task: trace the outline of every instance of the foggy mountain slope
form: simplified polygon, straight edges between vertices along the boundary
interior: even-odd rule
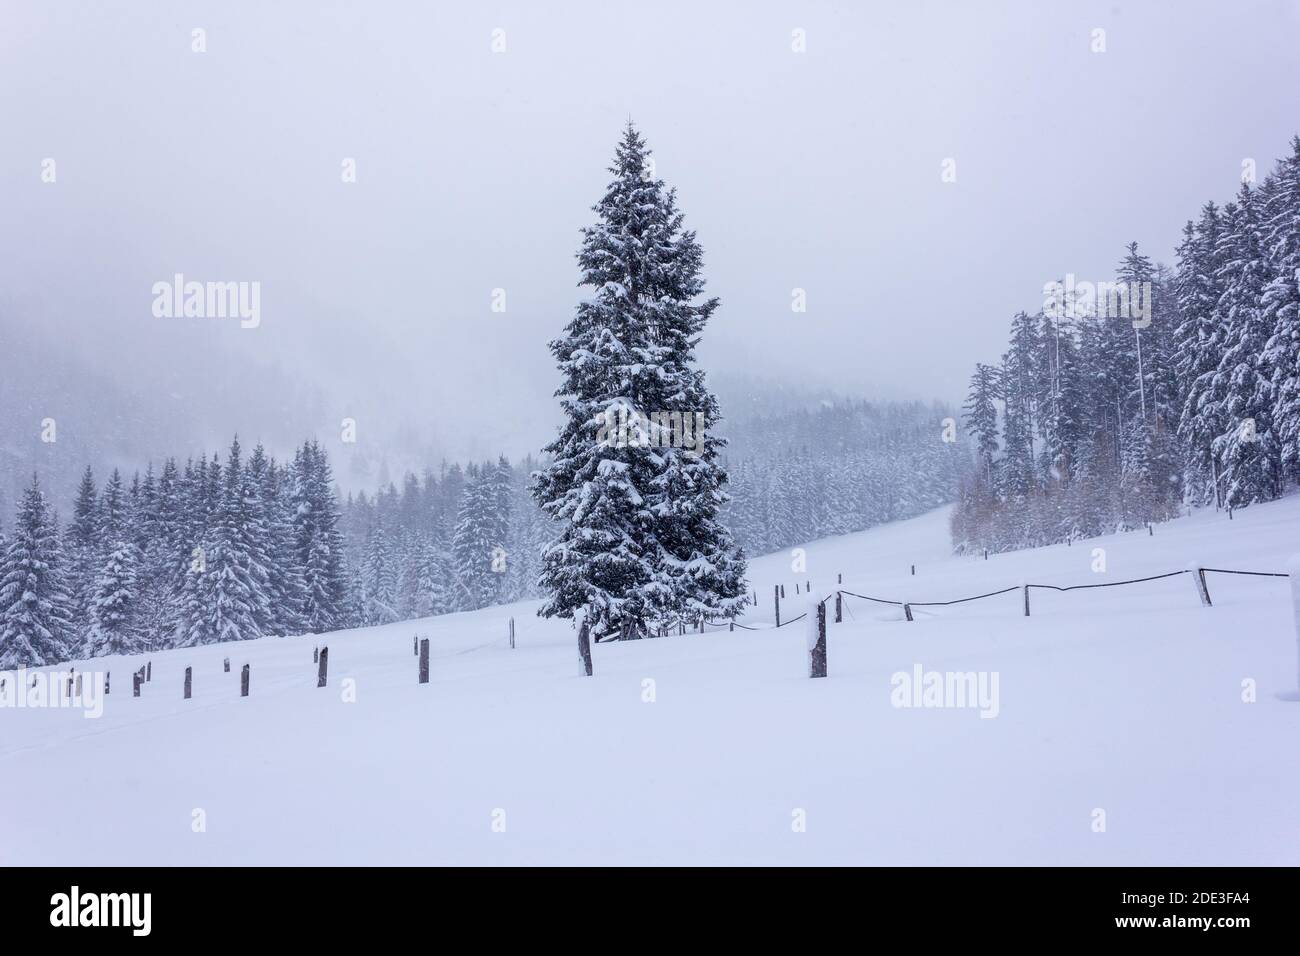
[[[184,458],[225,447],[237,431],[251,445],[260,440],[273,450],[290,449],[305,434],[317,432],[327,420],[318,391],[300,383],[287,371],[210,344],[202,350],[169,352],[165,361],[147,365],[103,364],[45,330],[25,327],[8,312],[0,317],[0,514],[10,521],[19,489],[28,484],[35,468],[52,500],[64,514],[84,469],[89,464],[101,481],[116,466],[128,477],[152,460],[156,471],[165,457]],[[53,432],[42,422],[54,419]],[[42,433],[56,440],[42,441]]]

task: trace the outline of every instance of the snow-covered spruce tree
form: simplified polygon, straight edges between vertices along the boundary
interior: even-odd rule
[[[237,437],[230,450],[212,526],[204,538],[202,561],[191,566],[187,583],[184,646],[253,639],[262,636],[262,625],[268,616],[266,559],[259,542],[261,533],[251,484],[242,463]]]
[[[447,565],[447,560],[438,547],[431,543],[426,543],[420,552],[416,572],[416,584],[418,592],[417,617],[436,615],[447,613],[453,610],[454,604],[449,588],[450,575]]]
[[[1283,468],[1291,479],[1300,481],[1300,135],[1292,139],[1292,154],[1277,165],[1263,209],[1264,244],[1272,278],[1262,295],[1263,323],[1272,332],[1266,347],[1265,362],[1272,370],[1275,399],[1274,414]]]
[[[262,627],[264,632],[284,636],[294,635],[302,632],[301,610],[302,582],[296,566],[292,521],[292,505],[288,492],[284,469],[266,455],[262,445],[258,444],[250,457],[248,469],[259,527],[260,551],[265,557],[268,616]]]
[[[100,519],[98,531],[101,549],[106,550],[124,534],[127,517],[127,500],[122,478],[118,469],[114,469],[102,492],[99,511]]]
[[[340,514],[331,472],[326,455],[317,442],[313,441],[303,445],[296,454],[293,469],[293,523],[297,570],[303,582],[302,612],[304,625],[313,632],[318,633],[342,627],[348,587],[344,572],[342,535],[338,528]]]
[[[452,543],[452,556],[455,566],[455,592],[453,598],[459,608],[468,610],[487,606],[497,599],[506,566],[503,562],[508,531],[509,488],[510,468],[503,460],[499,465],[487,463],[471,471],[467,478]]]
[[[1204,206],[1197,223],[1188,222],[1178,252],[1178,264],[1175,283],[1178,323],[1173,336],[1176,374],[1180,398],[1177,428],[1183,463],[1182,485],[1185,499],[1190,504],[1205,505],[1217,500],[1212,442],[1223,430],[1215,412],[1213,382],[1224,347],[1225,326],[1216,320],[1216,308],[1222,293],[1220,265],[1222,221],[1219,208],[1211,201]]]
[[[399,569],[390,537],[384,526],[380,524],[372,529],[366,548],[365,559],[362,568],[362,581],[364,589],[363,613],[366,625],[378,625],[392,623],[399,619],[397,608],[397,592]]]
[[[86,640],[86,651],[92,656],[135,653],[143,648],[136,622],[138,596],[138,560],[136,547],[128,541],[118,540],[109,549],[107,558],[96,580]]]
[[[72,650],[72,599],[67,589],[65,557],[54,520],[34,474],[31,485],[24,491],[16,516],[13,537],[0,560],[0,670],[28,666],[41,666],[67,660]]]
[[[998,449],[998,416],[996,402],[999,392],[998,369],[983,363],[977,363],[964,409],[963,418],[976,443],[976,453],[980,471],[987,487],[992,487],[994,458]]]
[[[717,514],[726,501],[726,474],[717,457],[725,442],[712,433],[720,419],[719,406],[695,363],[694,349],[718,300],[703,299],[702,251],[692,231],[684,230],[674,191],[652,175],[646,144],[630,122],[616,150],[612,182],[596,207],[598,223],[586,229],[578,258],[583,284],[593,290],[551,348],[564,378],[558,394],[567,420],[547,450],[552,462],[536,476],[534,495],[548,515],[561,523],[558,536],[545,551],[540,583],[548,596],[539,614],[566,617],[585,607],[596,638],[709,616],[733,616],[743,607],[745,561]],[[691,422],[693,448],[634,417],[662,413]],[[621,415],[640,425],[627,434],[619,427]]]
[[[75,626],[83,633],[90,614],[98,571],[97,558],[100,552],[100,517],[98,495],[91,467],[86,466],[74,502],[72,521],[68,525],[64,540],[68,561],[68,586],[73,598]]]
[[[1225,258],[1220,271],[1225,283],[1218,311],[1226,321],[1225,349],[1216,373],[1215,392],[1222,397],[1217,408],[1224,430],[1213,442],[1213,450],[1221,464],[1225,504],[1234,508],[1277,497],[1281,490],[1280,448],[1273,426],[1273,378],[1265,347],[1271,336],[1262,305],[1262,294],[1270,279],[1262,245],[1258,199],[1248,184],[1243,183],[1224,236]]]

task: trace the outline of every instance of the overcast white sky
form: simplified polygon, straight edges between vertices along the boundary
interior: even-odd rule
[[[37,327],[106,368],[134,369],[229,350],[280,369],[323,392],[323,432],[350,414],[374,432],[420,434],[456,456],[534,450],[548,435],[557,377],[544,344],[562,328],[580,294],[573,256],[624,121],[637,122],[704,247],[709,288],[723,300],[700,354],[711,370],[745,369],[870,397],[960,398],[973,362],[998,356],[1011,313],[1040,305],[1042,283],[1065,273],[1105,279],[1130,239],[1169,262],[1182,224],[1206,200],[1231,198],[1245,157],[1268,169],[1300,127],[1300,6],[1293,0],[1248,2],[504,3],[71,2],[0,0],[0,325]],[[153,318],[151,285],[178,272],[197,280],[260,280],[262,327],[248,331],[232,321]],[[358,183],[340,182],[343,158],[357,159]],[[808,313],[791,313],[792,288],[807,290]],[[507,289],[507,313],[489,311],[493,288]],[[191,52],[192,28],[206,29],[207,53]],[[57,183],[41,183],[41,161],[57,160]],[[956,158],[957,183],[941,182],[940,163]],[[1106,53],[1090,51],[1093,29],[1106,30]],[[806,30],[807,53],[791,51],[793,29]],[[505,30],[506,53],[491,52],[492,29]]]

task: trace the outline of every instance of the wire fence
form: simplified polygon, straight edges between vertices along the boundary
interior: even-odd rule
[[[854,598],[880,604],[904,608],[910,621],[910,609],[918,607],[947,607],[1021,591],[1026,592],[1026,615],[1028,611],[1027,591],[1036,588],[1063,593],[1077,590],[1112,587],[1148,582],[1195,573],[1201,576],[1201,586],[1204,587],[1204,575],[1211,573],[1263,577],[1286,578],[1291,576],[1284,572],[1253,571],[1204,567],[1190,568],[1125,580],[1063,586],[1028,582],[974,595],[943,601],[908,601],[888,599],[837,588],[822,598],[816,599],[816,603],[824,603],[837,596]],[[779,629],[806,619],[807,611],[792,618],[769,625],[752,626],[732,620],[724,622],[705,620],[702,625],[707,628],[734,630],[739,629],[752,632]]]
[[[1029,582],[979,594],[943,601],[903,601],[863,594],[838,588],[821,601],[825,601],[836,595],[854,598],[880,604],[908,609],[918,607],[946,607],[1003,595],[1017,591],[1025,591],[1036,588],[1064,593],[1078,590],[1121,586],[1159,580],[1194,573],[1199,574],[1204,586],[1204,575],[1212,573],[1260,577],[1289,578],[1289,573],[1203,567],[1199,568],[1190,568],[1125,580],[1063,586]],[[779,628],[806,618],[806,612],[797,617],[778,623],[772,628],[758,628],[736,623],[733,626],[752,631]]]

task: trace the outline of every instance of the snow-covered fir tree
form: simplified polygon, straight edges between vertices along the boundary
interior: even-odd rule
[[[119,539],[109,550],[106,560],[96,580],[84,650],[91,656],[136,653],[142,649],[143,643],[137,626],[138,580],[137,548],[131,542]]]
[[[193,562],[187,577],[185,627],[182,647],[262,637],[262,625],[269,617],[267,560],[261,546],[264,535],[251,483],[242,462],[240,446],[237,437],[232,444],[222,476],[220,495],[215,507],[212,525],[202,539],[201,560]]]
[[[1262,226],[1264,247],[1270,279],[1261,296],[1261,322],[1269,334],[1262,365],[1271,369],[1274,406],[1272,412],[1282,467],[1291,481],[1300,480],[1300,135],[1291,141],[1292,154],[1279,162],[1263,204]]]
[[[558,393],[566,420],[557,438],[545,448],[551,463],[538,473],[534,488],[537,501],[561,529],[543,558],[542,584],[548,595],[539,614],[569,618],[584,608],[595,636],[640,634],[650,627],[737,613],[743,603],[745,561],[717,514],[726,501],[726,474],[717,457],[724,441],[713,432],[720,419],[718,405],[695,362],[694,350],[718,300],[703,299],[702,252],[693,232],[685,230],[674,192],[654,175],[644,140],[630,122],[615,152],[612,182],[595,208],[598,223],[586,228],[578,257],[582,280],[593,294],[579,304],[563,335],[550,344],[564,379]],[[667,434],[655,417],[662,412],[692,425],[690,449],[680,434]]]
[[[1222,240],[1224,252],[1220,273],[1225,284],[1217,310],[1225,324],[1225,347],[1215,375],[1216,415],[1224,430],[1214,439],[1213,450],[1222,467],[1220,472],[1226,506],[1237,507],[1277,497],[1281,489],[1281,449],[1273,423],[1274,385],[1266,347],[1271,335],[1261,296],[1270,279],[1263,251],[1258,199],[1248,183],[1243,183],[1227,222]]]
[[[505,546],[508,538],[511,470],[508,462],[502,460],[497,464],[487,463],[473,468],[467,476],[452,544],[451,553],[455,568],[454,597],[459,608],[467,610],[486,606],[497,601],[504,586],[504,575],[508,568],[508,553]]]
[[[0,561],[0,670],[56,663],[68,659],[75,638],[72,623],[73,603],[66,580],[66,563],[55,520],[34,475],[32,482],[23,493],[16,517],[13,535]]]
[[[315,441],[304,444],[296,453],[293,468],[293,527],[297,565],[302,579],[302,616],[304,625],[312,632],[324,632],[341,626],[347,587],[344,575],[343,542],[338,526],[340,518],[338,503],[333,487],[332,471],[324,452]]]

